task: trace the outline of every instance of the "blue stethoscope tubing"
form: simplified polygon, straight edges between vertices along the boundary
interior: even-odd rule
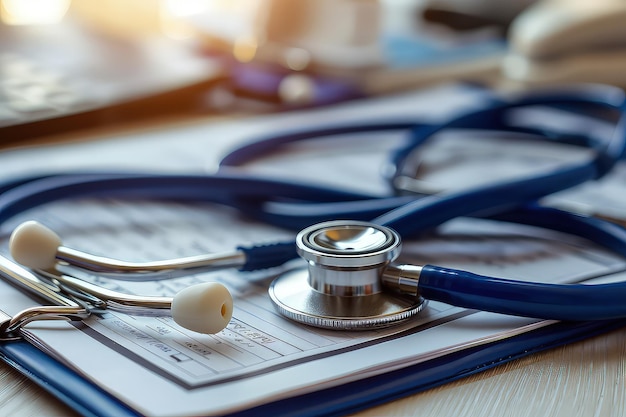
[[[543,227],[583,237],[626,257],[626,230],[614,224],[534,204],[539,198],[601,177],[611,170],[626,148],[624,94],[615,89],[598,89],[555,94],[533,95],[514,102],[497,102],[438,126],[413,125],[411,145],[403,151],[425,142],[436,133],[449,128],[492,129],[544,134],[539,130],[508,126],[503,117],[505,111],[523,106],[596,105],[621,112],[614,134],[608,141],[574,138],[575,142],[594,149],[594,156],[587,161],[515,181],[475,188],[442,196],[432,196],[418,199],[414,196],[378,196],[314,185],[249,176],[224,170],[214,175],[177,175],[102,173],[77,173],[23,178],[0,186],[0,224],[15,215],[43,204],[68,198],[93,197],[170,200],[193,202],[214,202],[236,207],[246,214],[278,226],[299,229],[321,221],[342,219],[365,220],[395,229],[404,237],[413,236],[453,218],[473,215]],[[509,280],[478,275],[467,272],[427,265],[421,271],[419,287],[423,297],[469,308],[522,316],[560,320],[600,320],[626,317],[626,305],[623,301],[626,283],[591,285],[574,284],[560,285]],[[223,166],[234,165],[250,155],[268,151],[278,144],[322,135],[326,132],[371,132],[370,126],[358,125],[284,136],[262,141],[224,159]],[[242,271],[277,266],[296,256],[293,241],[243,249],[250,261]],[[386,126],[378,125],[379,130],[407,129],[406,123],[393,123]],[[401,161],[403,152],[393,155],[396,162]]]
[[[342,135],[391,131],[406,130],[410,131],[410,140],[393,152],[390,161],[393,166],[400,166],[411,151],[429,140],[437,133],[444,130],[457,128],[466,129],[485,129],[495,131],[505,131],[540,135],[541,140],[554,140],[555,142],[568,143],[591,148],[605,147],[605,144],[586,134],[580,135],[569,133],[564,136],[556,135],[546,129],[512,125],[507,119],[508,111],[517,108],[546,105],[551,107],[562,108],[575,112],[584,111],[594,106],[605,109],[623,110],[624,100],[622,90],[613,87],[601,85],[588,85],[577,88],[569,88],[565,91],[534,92],[505,101],[494,97],[484,103],[481,108],[475,109],[442,123],[417,123],[412,120],[400,120],[380,122],[371,121],[335,126],[326,126],[286,132],[258,138],[234,149],[222,156],[219,165],[220,170],[241,166],[274,152],[281,146],[311,139],[329,138]]]
[[[604,86],[587,86],[581,89],[555,93],[536,93],[507,102],[495,100],[478,109],[437,125],[413,124],[410,129],[410,140],[391,155],[392,165],[397,172],[412,150],[420,147],[439,132],[448,129],[485,129],[537,135],[551,141],[580,146],[595,150],[595,156],[586,161],[553,171],[508,182],[447,195],[446,198],[430,197],[411,200],[408,205],[404,199],[395,197],[380,197],[322,203],[317,201],[313,206],[306,204],[287,204],[274,201],[269,204],[254,207],[251,211],[262,213],[262,220],[284,227],[300,229],[312,223],[321,222],[330,218],[370,219],[389,213],[376,221],[395,229],[405,237],[435,226],[456,217],[472,215],[483,211],[496,212],[537,200],[545,196],[605,176],[626,153],[625,139],[624,93],[616,88]],[[506,118],[509,110],[542,105],[556,107],[598,106],[606,110],[617,110],[621,116],[617,124],[614,136],[607,141],[587,135],[568,134],[558,135],[544,129],[510,125]],[[407,129],[408,123],[399,121],[390,123],[368,123],[343,126],[334,126],[289,133],[258,140],[237,148],[223,157],[220,164],[221,172],[229,172],[231,168],[243,165],[283,145],[299,141],[329,137],[344,134]],[[412,214],[419,211],[421,216]]]

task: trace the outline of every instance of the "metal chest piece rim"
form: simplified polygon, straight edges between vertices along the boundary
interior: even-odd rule
[[[380,277],[385,267],[397,257],[401,248],[401,239],[396,232],[386,227],[366,222],[354,221],[330,221],[311,226],[301,231],[296,238],[297,253],[307,261],[309,267],[288,271],[276,278],[269,287],[269,295],[277,311],[286,317],[297,322],[321,328],[343,330],[372,330],[403,322],[420,312],[424,304],[424,299],[409,298],[383,291]]]

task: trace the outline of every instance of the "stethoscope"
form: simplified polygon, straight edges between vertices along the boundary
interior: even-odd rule
[[[625,100],[621,90],[598,86],[562,92],[527,95],[515,100],[499,100],[435,126],[406,123],[357,124],[296,132],[255,141],[224,156],[217,175],[161,175],[84,173],[31,177],[5,183],[0,189],[0,222],[44,203],[79,197],[136,198],[220,203],[238,208],[245,214],[281,227],[302,229],[293,241],[239,248],[232,252],[145,263],[131,263],[91,255],[63,246],[57,234],[33,221],[17,227],[10,239],[11,255],[23,267],[7,259],[0,259],[1,275],[56,305],[30,308],[0,323],[3,339],[17,338],[21,327],[37,318],[79,320],[106,308],[137,314],[169,314],[181,326],[197,332],[216,333],[230,321],[234,302],[223,285],[211,282],[188,287],[173,297],[147,297],[122,294],[91,284],[67,273],[67,266],[84,268],[102,275],[124,276],[129,273],[152,280],[179,274],[226,267],[247,271],[278,266],[299,256],[305,260],[308,268],[289,270],[274,280],[268,292],[278,312],[299,323],[330,329],[373,329],[404,322],[415,315],[424,307],[424,300],[436,300],[461,307],[543,319],[566,320],[599,320],[626,317],[626,305],[622,302],[624,284],[580,285],[541,284],[489,277],[435,266],[393,265],[401,250],[401,237],[410,237],[459,216],[476,216],[537,226],[581,236],[626,256],[626,231],[619,226],[601,220],[534,204],[542,197],[606,175],[626,151]],[[338,134],[393,130],[410,130],[411,136],[407,144],[391,156],[395,169],[390,182],[408,184],[415,168],[410,157],[419,147],[440,132],[451,129],[496,130],[591,149],[591,157],[515,180],[421,198],[411,194],[383,197],[312,184],[251,177],[232,169],[285,143]],[[512,125],[507,118],[509,110],[535,106],[562,107],[585,112],[590,107],[620,114],[612,137],[598,138],[591,135],[563,134],[543,128]]]

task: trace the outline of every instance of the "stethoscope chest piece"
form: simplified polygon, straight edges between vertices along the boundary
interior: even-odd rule
[[[406,298],[383,291],[380,277],[386,266],[398,256],[401,248],[401,239],[393,230],[365,222],[351,221],[331,221],[312,226],[301,231],[296,238],[297,250],[300,256],[308,262],[308,268],[289,271],[275,279],[269,289],[269,294],[277,310],[286,317],[301,323],[323,328],[336,329],[365,330],[383,327],[402,322],[415,315],[422,309],[424,302],[421,298],[416,299]]]

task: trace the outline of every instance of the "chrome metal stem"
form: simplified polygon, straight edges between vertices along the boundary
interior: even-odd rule
[[[105,288],[91,283],[78,278],[62,274],[56,271],[39,271],[37,272],[57,282],[63,287],[68,287],[75,291],[81,291],[102,302],[103,305],[97,307],[110,309],[135,314],[150,314],[155,310],[166,310],[171,308],[172,297],[148,296],[141,296],[123,293]]]
[[[56,305],[50,306],[39,306],[25,309],[11,317],[3,313],[0,317],[0,340],[5,341],[19,339],[18,331],[25,325],[35,320],[81,320],[89,316],[90,312],[88,308],[67,295],[63,294],[60,288],[51,283],[46,282],[28,270],[11,261],[3,256],[0,256],[0,277],[35,295],[43,298],[47,301]]]
[[[14,335],[20,329],[27,324],[33,321],[48,320],[55,320],[78,321],[82,320],[90,316],[90,311],[84,307],[78,306],[39,306],[25,309],[16,314],[7,322],[0,324],[0,332],[6,335]],[[2,340],[2,335],[0,335],[0,340]]]
[[[420,275],[422,270],[422,266],[412,265],[390,265],[383,273],[381,279],[384,286],[398,293],[419,297],[419,287],[418,289]]]
[[[63,293],[59,287],[49,282],[46,282],[27,269],[0,255],[0,277],[9,282],[16,285],[32,294],[43,298],[49,302],[59,306],[74,306],[79,305],[74,300]]]
[[[236,251],[219,254],[206,254],[167,260],[147,262],[128,262],[90,254],[60,245],[57,252],[57,259],[66,262],[71,265],[79,267],[94,272],[102,273],[123,274],[130,273],[139,274],[167,272],[183,270],[184,271],[204,269],[209,270],[223,268],[240,267],[244,265],[246,261],[245,254],[240,251]]]

